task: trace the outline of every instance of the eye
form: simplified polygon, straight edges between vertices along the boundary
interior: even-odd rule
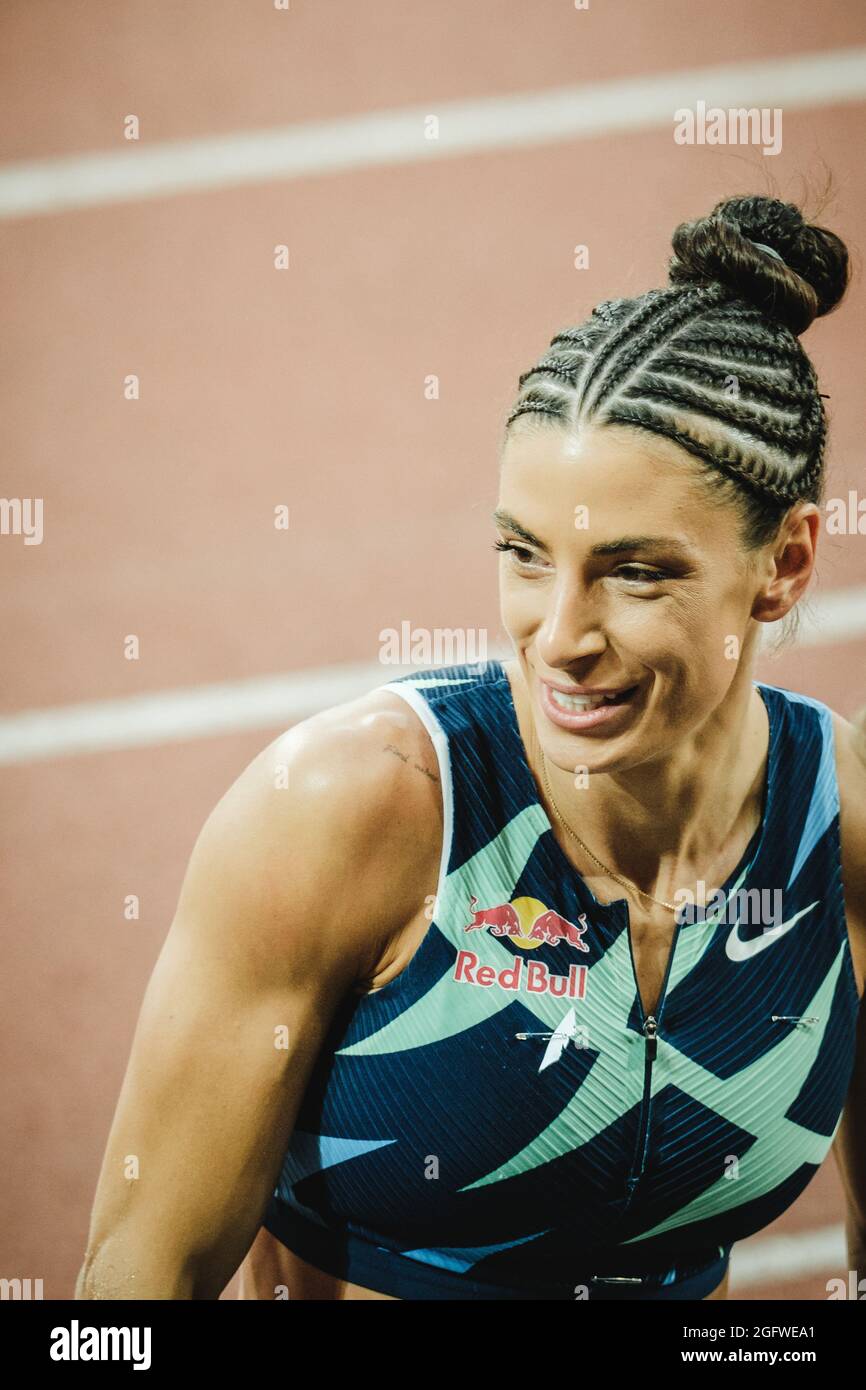
[[[637,582],[644,583],[660,582],[670,578],[666,572],[646,567],[634,565],[620,566],[616,573],[625,577],[631,583]]]
[[[494,544],[493,548],[500,552],[509,552],[514,555],[516,563],[526,568],[535,568],[534,562],[540,558],[532,551],[526,547],[517,545],[513,543],[499,539]]]

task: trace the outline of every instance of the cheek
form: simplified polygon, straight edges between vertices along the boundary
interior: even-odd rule
[[[702,652],[711,662],[713,647],[721,651],[725,634],[740,632],[741,625],[740,613],[733,593],[683,588],[656,602],[646,604],[646,624],[659,634],[664,634],[670,644],[679,647],[685,645],[696,652]]]
[[[537,627],[544,621],[547,601],[542,587],[518,580],[506,570],[503,562],[499,583],[500,603],[500,614],[506,630],[513,636]]]
[[[741,616],[730,594],[701,592],[680,595],[652,605],[643,633],[632,635],[631,644],[645,662],[662,677],[662,684],[685,720],[692,720],[696,706],[715,707],[724,696],[736,673],[741,653],[742,639]]]
[[[735,586],[722,583],[717,587],[699,590],[681,597],[676,606],[674,621],[685,639],[692,645],[701,662],[713,670],[738,658],[745,632],[742,592]]]
[[[702,595],[681,593],[653,601],[634,602],[620,607],[608,627],[608,635],[613,644],[678,689],[689,701],[698,690],[720,692],[733,678],[735,664],[727,653],[731,647],[739,654],[739,645],[729,637],[738,631],[731,612],[718,598],[709,599]]]

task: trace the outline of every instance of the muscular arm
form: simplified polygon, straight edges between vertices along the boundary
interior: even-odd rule
[[[833,1148],[846,1196],[846,1234],[849,1268],[857,1272],[857,1281],[866,1280],[866,1012],[861,1006],[858,1023],[855,1066],[841,1123],[833,1144]]]
[[[866,742],[862,731],[866,724],[865,708],[852,724],[834,715],[841,808],[840,815],[844,888],[848,920],[854,938],[866,944]],[[842,1117],[833,1148],[846,1196],[846,1228],[849,1268],[856,1270],[858,1279],[866,1279],[866,1006],[860,1005],[854,1067]],[[860,958],[866,958],[866,945]]]
[[[76,1287],[76,1298],[216,1299],[243,1258],[260,1226],[315,1058],[339,1001],[372,973],[394,937],[435,889],[441,834],[439,781],[419,774],[417,763],[436,770],[435,755],[417,718],[393,694],[375,694],[292,729],[254,759],[213,810],[200,833],[189,861],[174,919],[147,987],[100,1174],[85,1257]]]

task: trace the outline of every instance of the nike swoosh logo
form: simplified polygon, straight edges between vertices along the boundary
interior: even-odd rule
[[[785,935],[799,920],[816,906],[820,900],[815,901],[786,922],[764,930],[760,936],[744,941],[738,935],[739,921],[734,925],[726,941],[726,954],[730,960],[740,962],[754,957]]]

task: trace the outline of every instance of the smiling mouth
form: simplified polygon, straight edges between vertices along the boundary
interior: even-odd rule
[[[596,709],[605,706],[627,703],[638,689],[638,685],[631,686],[620,691],[613,695],[570,695],[556,689],[545,682],[551,704],[565,712],[578,713]]]

